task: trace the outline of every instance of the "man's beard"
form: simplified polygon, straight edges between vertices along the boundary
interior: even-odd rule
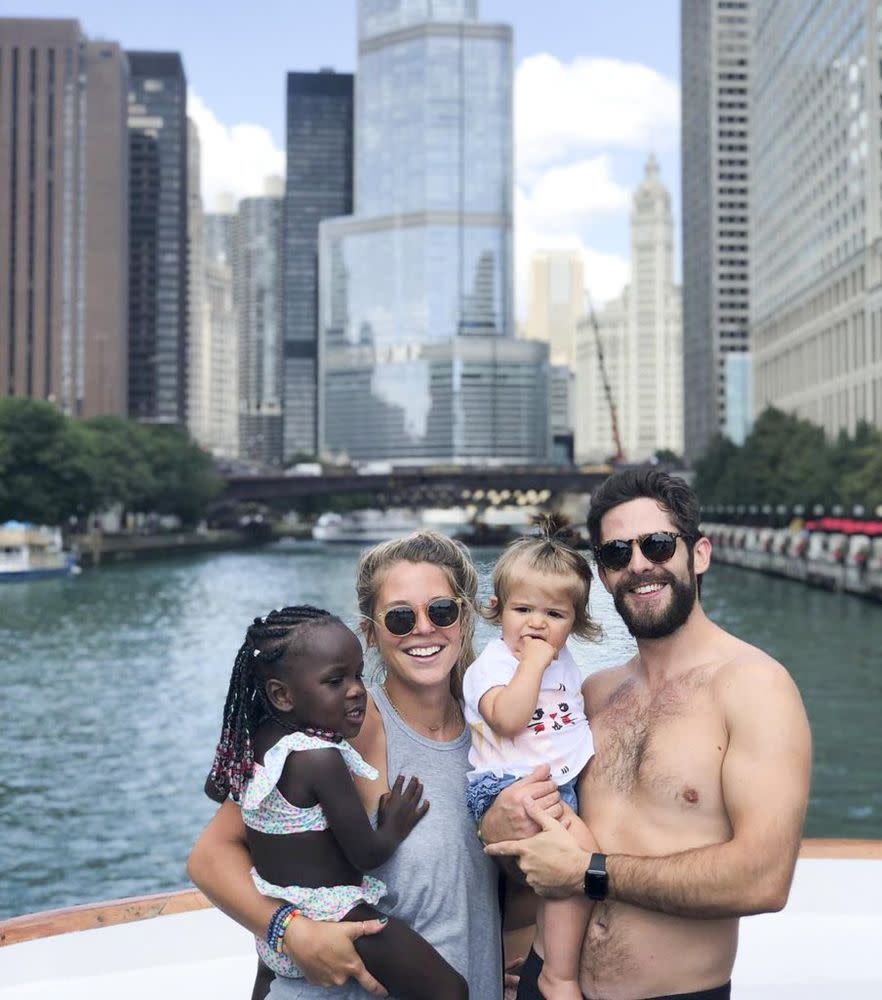
[[[687,620],[696,601],[697,590],[695,572],[690,564],[688,581],[681,580],[666,570],[661,570],[643,575],[632,574],[617,587],[613,595],[615,607],[632,636],[637,639],[657,639],[667,637],[679,629]],[[670,598],[665,608],[634,608],[626,604],[627,593],[633,588],[648,583],[661,583],[669,585]]]

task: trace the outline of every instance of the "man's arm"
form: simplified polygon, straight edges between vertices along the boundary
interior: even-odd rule
[[[733,834],[727,841],[662,857],[608,856],[609,897],[645,908],[687,917],[730,917],[782,909],[786,902],[795,865],[808,794],[811,750],[808,724],[798,691],[784,668],[759,654],[757,660],[732,665],[718,677],[720,701],[729,731],[729,745],[721,767],[722,791]],[[488,846],[488,853],[518,857],[528,882],[542,895],[557,896],[581,892],[589,857],[559,823],[542,815],[527,801],[525,811],[543,827],[543,832],[527,840]]]

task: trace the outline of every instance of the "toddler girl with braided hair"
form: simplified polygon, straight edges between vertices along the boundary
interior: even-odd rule
[[[427,812],[420,783],[414,777],[405,785],[400,775],[380,802],[376,830],[370,823],[356,791],[353,775],[375,780],[378,774],[347,741],[358,735],[365,717],[367,698],[362,679],[363,657],[359,640],[335,615],[309,606],[277,609],[251,623],[236,657],[224,710],[221,736],[205,786],[206,794],[221,803],[229,796],[240,805],[253,863],[252,878],[261,894],[285,901],[272,916],[266,938],[256,941],[260,958],[275,974],[295,978],[303,975],[282,949],[286,928],[298,915],[325,921],[364,921],[378,918],[387,925],[380,934],[357,939],[354,945],[369,971],[393,995],[406,1000],[430,997],[458,1000],[469,997],[465,981],[423,938],[399,920],[385,917],[375,906],[387,892],[383,882],[362,873],[384,863]]]

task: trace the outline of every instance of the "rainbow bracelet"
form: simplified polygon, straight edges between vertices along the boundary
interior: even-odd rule
[[[290,924],[299,913],[298,909],[292,904],[281,904],[271,917],[266,935],[267,944],[272,950],[278,953],[282,953],[285,933]]]

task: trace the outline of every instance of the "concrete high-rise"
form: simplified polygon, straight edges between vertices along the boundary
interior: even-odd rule
[[[821,425],[830,437],[865,420],[882,428],[882,170],[882,140],[879,111],[882,92],[879,40],[882,35],[882,11],[878,4],[855,0],[824,0],[801,8],[796,18],[792,4],[755,0],[751,177],[751,329],[756,410],[771,404]]]
[[[188,406],[187,421],[190,434],[201,446],[209,447],[209,415],[211,386],[210,341],[206,303],[206,267],[203,208],[200,183],[201,153],[198,131],[193,119],[188,119],[188,180],[187,184],[188,200],[188,356],[187,365],[188,385],[187,390]]]
[[[229,213],[206,213],[203,217],[205,320],[205,346],[204,355],[207,359],[207,430],[205,446],[218,456],[233,457],[239,455],[239,338],[234,296],[233,269],[237,216]]]
[[[479,22],[477,0],[359,0],[358,66],[355,89],[355,172],[354,215],[321,223],[319,285],[320,451],[361,460],[380,459],[404,463],[544,460],[549,450],[547,346],[514,339],[512,280],[512,39],[510,27]]]
[[[237,215],[233,275],[239,342],[239,451],[241,457],[264,464],[280,464],[282,460],[282,361],[283,351],[282,328],[282,180],[268,179],[266,196],[242,199]]]
[[[188,301],[188,184],[186,78],[179,53],[130,51],[128,55],[130,74],[128,109],[130,179],[129,276],[129,416],[148,423],[187,424]]]
[[[531,259],[528,316],[523,335],[528,339],[541,341],[549,344],[551,365],[574,365],[576,328],[585,311],[585,285],[582,252],[565,250],[536,252]]]
[[[78,21],[5,18],[0,19],[0,185],[4,206],[0,216],[0,394],[52,400],[67,414],[78,416],[126,413],[127,194],[128,169],[125,107],[128,65],[118,45],[112,42],[91,43],[83,36]]]
[[[317,447],[318,247],[318,224],[325,218],[350,214],[353,202],[353,75],[324,70],[318,73],[292,72],[287,75],[287,159],[283,230],[283,321],[284,341],[283,364],[283,450],[286,457],[302,454],[315,454]]]
[[[727,434],[740,444],[749,429],[749,383],[742,378],[730,380],[727,373],[746,371],[743,363],[728,363],[728,355],[749,352],[749,317],[748,226],[749,211],[751,0],[681,0],[681,102],[684,378],[687,389],[684,405],[685,453],[692,459],[699,457],[717,434]]]
[[[649,156],[643,181],[635,193],[631,215],[631,280],[620,298],[609,304],[598,317],[605,367],[617,412],[619,429],[626,458],[630,461],[644,461],[663,448],[681,455],[683,448],[683,373],[681,289],[673,282],[673,223],[669,194],[660,179],[656,157]],[[578,462],[604,459],[615,451],[609,408],[603,386],[594,329],[587,318],[579,324],[577,341],[575,454]]]

